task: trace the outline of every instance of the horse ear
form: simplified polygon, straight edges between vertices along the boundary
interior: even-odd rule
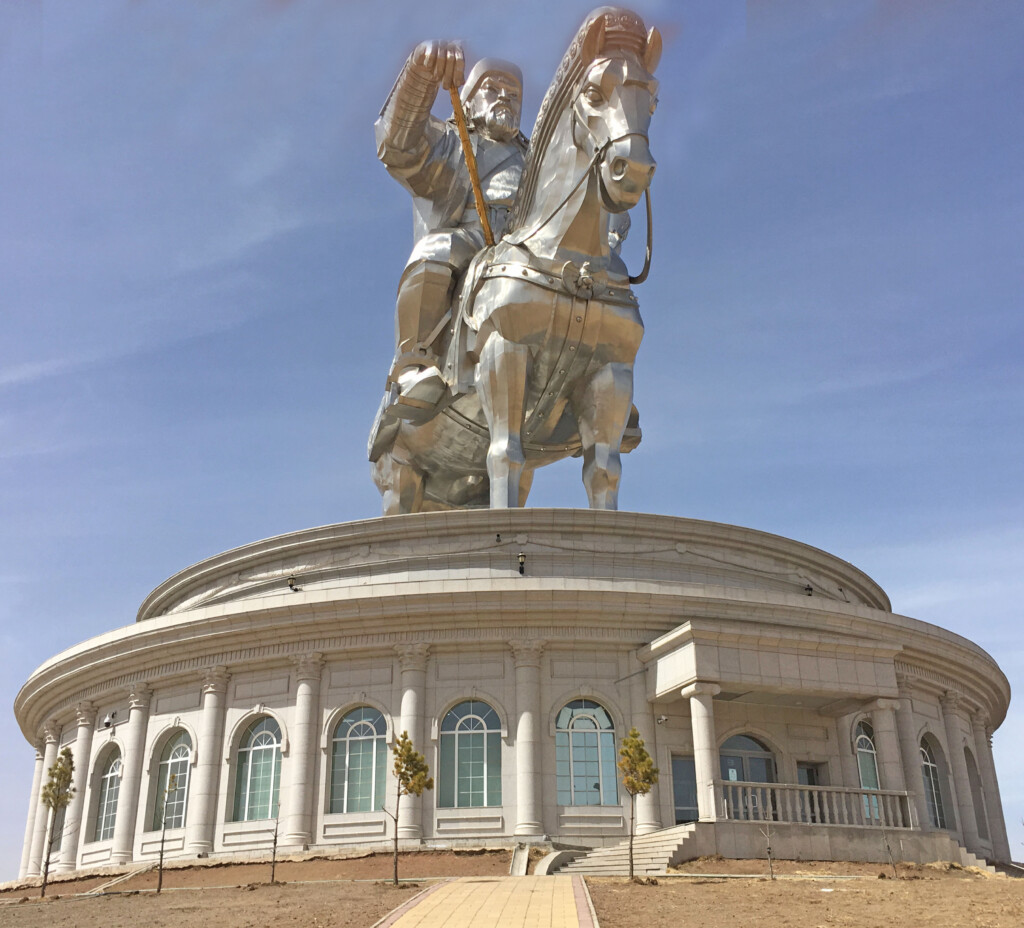
[[[604,44],[605,32],[605,21],[604,16],[598,16],[590,25],[583,40],[581,54],[583,61],[588,63],[597,58]]]
[[[660,61],[663,47],[661,34],[656,27],[652,27],[649,31],[647,37],[646,48],[644,54],[644,64],[648,72],[653,75]]]

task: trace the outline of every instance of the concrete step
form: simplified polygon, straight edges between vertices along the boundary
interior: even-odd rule
[[[655,875],[665,873],[667,867],[682,846],[695,831],[695,825],[690,824],[674,827],[634,838],[633,846],[634,874]],[[599,848],[560,867],[558,872],[597,875],[629,875],[629,839],[616,845]]]

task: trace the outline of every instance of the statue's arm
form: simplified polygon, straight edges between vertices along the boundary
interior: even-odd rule
[[[375,126],[378,157],[396,175],[417,171],[426,159],[438,133],[430,117],[430,111],[440,87],[460,86],[464,79],[464,62],[462,50],[456,43],[431,41],[419,44],[406,62]]]

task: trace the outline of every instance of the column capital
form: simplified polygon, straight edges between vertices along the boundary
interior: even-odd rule
[[[517,666],[539,666],[541,658],[546,642],[542,639],[511,639],[508,643],[514,657]]]
[[[76,705],[75,710],[76,723],[79,728],[86,727],[91,727],[95,724],[97,712],[96,707],[93,703],[87,700],[83,700]]]
[[[36,760],[40,762],[43,760],[45,748],[45,742],[42,740],[37,740],[31,743],[35,752]]]
[[[402,643],[394,646],[395,651],[399,658],[402,671],[415,670],[421,671],[425,670],[430,644],[422,643]]]
[[[944,712],[957,713],[964,702],[962,694],[952,690],[946,690],[940,697],[940,703]]]
[[[681,689],[680,694],[683,698],[688,698],[694,696],[708,695],[712,697],[718,695],[721,691],[721,687],[717,683],[702,681],[697,681],[686,686]]]
[[[225,666],[219,665],[206,668],[202,671],[201,680],[201,688],[203,693],[223,694],[226,690],[230,675]]]
[[[324,664],[323,656],[321,652],[314,651],[292,656],[292,662],[295,667],[296,679],[300,681],[312,681],[319,682]]]
[[[55,744],[59,742],[60,735],[62,730],[56,719],[51,718],[44,722],[43,729],[43,740],[47,745],[51,744]]]
[[[130,685],[128,701],[130,710],[134,710],[138,709],[147,710],[150,706],[153,690],[147,683],[140,681]]]
[[[986,733],[990,730],[991,718],[987,710],[979,707],[970,712],[971,723],[973,728]]]

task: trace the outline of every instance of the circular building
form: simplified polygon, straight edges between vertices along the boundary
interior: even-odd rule
[[[17,696],[15,714],[36,756],[21,875],[39,874],[47,843],[48,815],[39,798],[46,772],[64,745],[74,754],[76,793],[54,826],[53,864],[63,870],[154,859],[163,836],[168,857],[263,853],[274,841],[291,850],[385,843],[396,793],[389,747],[404,730],[426,757],[436,782],[433,791],[402,801],[397,831],[406,846],[545,842],[579,848],[614,845],[628,836],[630,804],[615,770],[622,737],[635,726],[661,771],[660,784],[636,802],[636,832],[659,864],[710,852],[739,857],[762,855],[766,820],[777,856],[825,859],[885,859],[885,836],[897,835],[905,859],[1010,859],[989,737],[1008,709],[1009,685],[993,659],[970,641],[930,624],[892,613],[886,593],[864,573],[830,554],[784,538],[736,526],[616,511],[523,509],[423,513],[347,523],[288,534],[217,555],[171,576],[145,599],[135,622],[55,655],[32,675]]]

